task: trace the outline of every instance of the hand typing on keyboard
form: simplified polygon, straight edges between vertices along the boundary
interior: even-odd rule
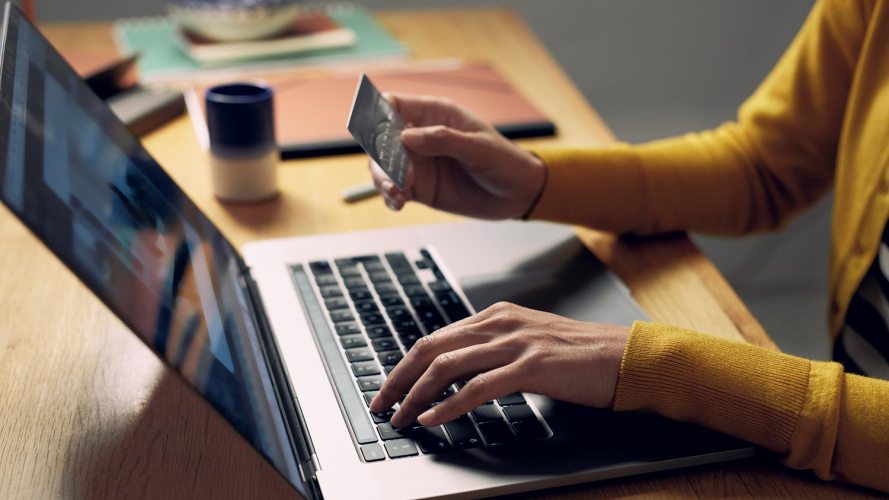
[[[447,326],[419,340],[392,372],[371,403],[371,411],[381,412],[390,408],[407,393],[390,422],[397,427],[406,427],[416,420],[424,426],[439,425],[462,416],[488,401],[517,392],[531,392],[574,403],[597,407],[608,407],[612,401],[622,356],[629,336],[629,327],[580,322],[559,316],[506,303],[499,303],[475,315]],[[461,390],[433,406],[440,394],[453,383],[468,380]]]

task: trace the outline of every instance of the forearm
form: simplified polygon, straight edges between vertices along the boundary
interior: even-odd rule
[[[621,145],[598,149],[559,149],[534,151],[548,167],[547,185],[530,217],[575,224],[622,233],[652,234],[678,230],[738,234],[776,226],[794,208],[774,194],[772,176],[760,164],[743,128],[736,124],[726,124],[716,130],[663,140],[637,146]],[[814,199],[820,192],[808,194],[806,198]]]
[[[801,469],[812,469],[823,479],[837,478],[889,492],[889,479],[884,470],[889,460],[889,410],[882,403],[889,400],[889,383],[845,374],[837,363],[814,362],[748,345],[660,324],[636,322],[625,352],[614,400],[615,411],[650,409],[672,419],[696,423],[759,445],[784,455],[787,465]]]
[[[839,138],[844,119],[845,107],[866,24],[863,7],[852,2],[818,1],[797,37],[770,74],[739,110],[737,120],[708,131],[635,146],[621,145],[605,148],[534,150],[548,167],[548,182],[530,217],[577,224],[618,232],[652,233],[676,230],[691,230],[715,233],[741,233],[774,228],[821,197],[832,185]]]

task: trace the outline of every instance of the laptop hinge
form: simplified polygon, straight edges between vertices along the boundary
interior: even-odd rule
[[[263,355],[270,370],[271,380],[286,426],[291,447],[295,454],[300,471],[311,498],[321,498],[316,472],[320,469],[313,444],[296,396],[283,365],[277,343],[272,333],[263,302],[249,268],[241,261],[240,282],[248,301],[252,318],[259,336],[259,343],[263,350]]]

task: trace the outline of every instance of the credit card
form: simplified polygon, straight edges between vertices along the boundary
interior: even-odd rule
[[[408,155],[400,140],[401,131],[405,128],[405,123],[397,113],[366,76],[362,75],[359,81],[347,126],[348,130],[360,145],[399,188],[403,189],[408,165]]]

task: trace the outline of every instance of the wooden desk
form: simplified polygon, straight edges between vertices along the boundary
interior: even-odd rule
[[[183,381],[168,369],[7,211],[0,207],[0,462],[0,497],[166,497],[296,497],[295,492],[252,448]],[[211,195],[206,155],[200,151],[188,120],[183,117],[146,138],[144,143],[203,210],[214,220],[237,246],[256,239],[444,221],[454,217],[413,205],[398,214],[386,210],[378,198],[347,206],[338,200],[340,189],[368,179],[365,157],[355,156],[287,162],[279,167],[282,197],[265,205],[235,208],[221,205]],[[613,141],[613,136],[519,17],[506,10],[442,11],[380,14],[379,18],[421,58],[462,56],[491,61],[557,122],[561,135],[552,142],[594,145]],[[617,271],[652,318],[776,348],[714,267],[687,238],[681,236],[631,243],[617,241],[609,235],[585,230],[580,233],[596,254]],[[690,497],[744,496],[797,497],[864,494],[853,487],[819,482],[809,474],[786,471],[773,461],[761,459],[535,493],[541,497],[627,496],[652,493]],[[45,30],[55,44],[66,50],[106,50],[110,43],[107,24],[48,26]]]

